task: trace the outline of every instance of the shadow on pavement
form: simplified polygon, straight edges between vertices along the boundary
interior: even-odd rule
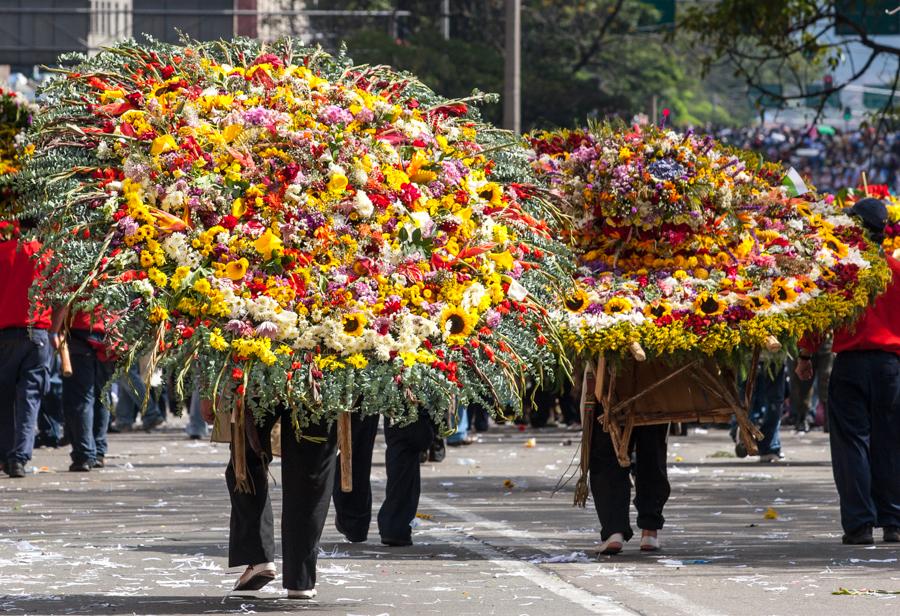
[[[114,596],[83,594],[68,594],[63,596],[33,596],[26,597],[0,596],[0,612],[26,613],[33,615],[88,614],[93,615],[177,615],[255,613],[281,614],[301,611],[313,613],[329,611],[337,606],[329,603],[295,601],[274,595],[270,598],[206,596]]]

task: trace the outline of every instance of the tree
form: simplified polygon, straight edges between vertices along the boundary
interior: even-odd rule
[[[897,106],[895,95],[900,77],[900,47],[887,42],[877,34],[900,34],[900,15],[885,10],[897,8],[897,1],[873,0],[721,0],[715,3],[695,1],[682,8],[678,28],[691,35],[706,68],[725,60],[756,95],[758,105],[768,101],[787,103],[804,99],[817,101],[817,120],[834,95],[862,79],[879,58],[887,58],[894,71],[885,87],[889,93],[875,112],[877,123],[884,128],[895,114]],[[852,45],[865,50],[864,62],[852,67],[845,77],[831,75],[848,54]]]

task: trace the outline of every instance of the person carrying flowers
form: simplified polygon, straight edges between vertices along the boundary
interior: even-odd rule
[[[270,46],[247,40],[178,46],[125,42],[86,60],[44,88],[49,110],[30,133],[36,151],[21,180],[28,205],[41,216],[43,234],[53,251],[51,276],[43,286],[62,303],[71,300],[71,289],[88,289],[90,298],[114,315],[124,348],[121,371],[143,354],[175,375],[177,389],[193,371],[219,425],[230,425],[232,455],[228,473],[233,506],[232,563],[248,566],[237,587],[246,589],[272,580],[271,511],[265,484],[270,426],[281,418],[286,502],[283,513],[284,584],[292,598],[313,597],[315,553],[331,489],[335,423],[346,425],[349,413],[386,416],[397,427],[413,424],[426,411],[439,426],[448,424],[447,410],[476,401],[497,407],[508,399],[520,403],[525,379],[537,380],[557,366],[559,341],[548,311],[571,275],[568,250],[554,239],[557,213],[527,184],[532,178],[525,155],[510,136],[483,124],[468,100],[448,102],[411,77],[383,67],[358,67],[286,38]],[[76,310],[89,302],[74,300]]]
[[[900,261],[888,254],[886,259],[891,272],[891,280],[885,292],[870,305],[855,324],[834,330],[832,351],[836,353],[829,383],[828,412],[832,464],[836,487],[839,495],[844,544],[873,544],[873,527],[882,527],[884,542],[900,543]],[[889,215],[882,200],[868,197],[857,201],[845,213],[859,221],[872,242],[882,244]],[[812,355],[821,341],[819,335],[811,334],[803,339],[795,373],[801,380],[810,381],[813,377]]]

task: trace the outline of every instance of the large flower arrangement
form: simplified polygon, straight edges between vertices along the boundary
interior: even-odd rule
[[[359,67],[314,49],[294,49],[288,39],[265,50],[249,41],[180,47],[126,43],[103,52],[53,81],[44,91],[49,109],[35,128],[36,153],[22,180],[43,221],[53,255],[47,291],[67,300],[72,289],[91,292],[83,308],[98,304],[110,313],[129,355],[151,347],[176,365],[179,376],[196,366],[208,391],[242,397],[258,414],[280,403],[292,406],[297,423],[351,408],[407,418],[421,407],[440,415],[452,400],[516,401],[523,378],[537,377],[555,362],[546,307],[553,301],[553,280],[566,278],[567,253],[544,221],[548,213],[520,181],[529,178],[525,151],[504,149],[511,137],[480,123],[468,102],[443,100],[414,79],[383,68]]]
[[[828,197],[792,198],[778,185],[784,172],[780,167],[760,162],[751,154],[729,149],[709,138],[653,127],[640,128],[600,125],[586,131],[536,134],[530,137],[536,170],[548,178],[576,221],[570,235],[579,259],[576,290],[566,298],[566,308],[555,313],[565,328],[567,341],[578,351],[622,353],[637,341],[649,356],[675,357],[696,352],[725,358],[747,348],[771,347],[773,338],[787,348],[807,331],[820,331],[855,316],[885,284],[888,271],[875,246],[867,242],[861,229]]]
[[[16,236],[18,232],[15,220],[17,209],[12,188],[12,178],[20,166],[20,158],[23,153],[23,143],[24,131],[30,126],[35,107],[20,92],[8,91],[0,87],[0,239],[8,239]]]

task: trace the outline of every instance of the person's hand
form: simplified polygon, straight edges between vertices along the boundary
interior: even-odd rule
[[[50,332],[48,338],[49,338],[49,342],[51,346],[54,350],[59,350],[60,338],[57,332]]]
[[[215,413],[212,400],[206,399],[205,398],[200,400],[200,409],[201,415],[206,422],[206,423],[210,425],[214,423]]]
[[[799,358],[796,363],[795,372],[798,378],[803,381],[809,381],[813,379],[814,373],[812,362],[810,359]]]

